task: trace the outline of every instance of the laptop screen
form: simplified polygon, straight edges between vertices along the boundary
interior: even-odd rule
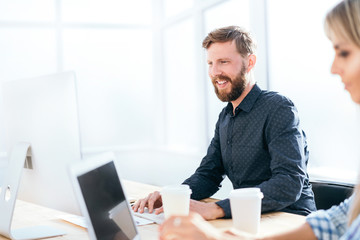
[[[138,234],[122,187],[113,161],[111,161],[81,175],[77,176],[78,180],[93,228],[97,239],[125,240],[132,239]]]

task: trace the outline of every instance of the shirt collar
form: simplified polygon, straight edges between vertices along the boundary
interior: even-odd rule
[[[250,112],[260,94],[262,90],[260,88],[256,83],[253,88],[251,90],[246,96],[240,104],[236,107],[235,113],[236,115],[238,111],[239,112],[240,109],[246,112]],[[233,111],[233,107],[231,102],[229,102],[226,108],[227,112],[231,113],[231,115]]]

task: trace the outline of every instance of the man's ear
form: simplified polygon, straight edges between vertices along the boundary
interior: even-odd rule
[[[256,63],[256,55],[252,54],[251,53],[248,57],[248,60],[247,73],[251,71],[254,67]]]

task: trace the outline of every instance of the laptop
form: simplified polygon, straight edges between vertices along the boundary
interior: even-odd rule
[[[87,223],[90,239],[94,240],[98,239],[105,240],[136,240],[140,239],[130,207],[119,177],[115,161],[115,157],[113,153],[105,153],[76,163],[70,166],[69,169],[71,180],[81,211]]]

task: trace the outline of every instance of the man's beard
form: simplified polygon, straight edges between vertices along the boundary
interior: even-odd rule
[[[238,74],[234,79],[229,78],[228,76],[224,76],[222,75],[212,78],[212,82],[214,86],[215,92],[217,96],[221,101],[225,102],[229,102],[234,101],[240,97],[240,96],[243,92],[246,86],[246,80],[245,78],[246,68],[243,66],[241,70]],[[224,91],[219,91],[218,87],[217,86],[215,82],[219,80],[224,80],[231,84],[231,90],[228,94]]]

